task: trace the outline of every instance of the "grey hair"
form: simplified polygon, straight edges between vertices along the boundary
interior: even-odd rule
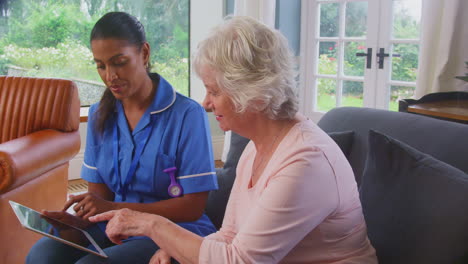
[[[193,64],[196,75],[201,76],[201,68],[207,66],[214,71],[217,84],[222,91],[229,95],[238,114],[247,110],[261,112],[267,115],[271,119],[293,119],[298,110],[298,100],[296,92],[297,85],[294,58],[285,37],[279,31],[272,29],[250,17],[240,16],[226,18],[223,24],[216,27],[207,38],[199,44],[197,53],[193,59]]]

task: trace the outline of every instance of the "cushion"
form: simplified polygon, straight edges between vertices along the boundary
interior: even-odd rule
[[[463,172],[386,135],[370,130],[369,135],[369,150],[363,175],[360,193],[363,210],[367,225],[369,238],[376,250],[380,264],[393,263],[455,263],[468,252],[468,175]]]
[[[349,157],[351,150],[352,146],[354,137],[354,131],[344,131],[342,132],[329,132],[328,134],[337,144],[348,159],[349,161]]]

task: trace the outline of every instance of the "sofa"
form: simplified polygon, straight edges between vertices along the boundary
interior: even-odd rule
[[[368,235],[381,264],[394,263],[402,264],[409,263],[468,263],[468,159],[468,125],[436,119],[421,115],[368,108],[340,107],[327,112],[317,124],[336,141],[348,159],[353,169],[359,189],[362,206],[368,229]],[[217,173],[220,189],[209,194],[207,213],[217,226],[221,225],[227,200],[235,177],[235,167],[244,147],[248,140],[233,133],[229,152],[223,168],[218,169]]]
[[[0,76],[0,220],[0,263],[24,263],[25,257],[32,245],[42,236],[22,227],[9,204],[9,199],[37,210],[61,210],[66,200],[69,162],[80,149],[79,122],[79,111],[80,105],[77,88],[73,82],[67,80]]]

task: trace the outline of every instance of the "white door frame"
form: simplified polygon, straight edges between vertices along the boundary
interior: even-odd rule
[[[364,40],[367,48],[372,48],[372,64],[370,69],[365,68],[364,73],[363,106],[373,108],[388,109],[390,94],[390,85],[415,86],[415,83],[410,83],[391,81],[391,50],[392,44],[399,43],[419,44],[419,40],[391,40],[393,12],[392,0],[368,0],[367,29],[367,33]],[[324,113],[316,111],[317,101],[317,89],[315,88],[318,76],[317,71],[318,45],[319,23],[319,2],[316,0],[302,0],[301,5],[301,34],[300,79],[300,111],[313,120],[318,121]],[[380,48],[384,48],[386,53],[390,54],[384,61],[384,68],[379,70],[377,54]],[[340,3],[340,17],[344,17],[345,13],[343,2],[354,2],[354,0],[334,0],[321,3]],[[337,85],[336,89],[337,101],[339,104],[341,95],[341,85]],[[341,33],[344,28],[344,19],[341,19],[341,23],[339,28]],[[338,71],[342,71],[343,63],[338,63]],[[340,45],[339,53],[344,51],[343,45]],[[338,72],[337,79],[340,77]]]

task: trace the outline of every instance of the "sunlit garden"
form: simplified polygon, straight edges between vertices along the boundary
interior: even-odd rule
[[[338,20],[339,12],[339,3],[330,3],[320,5],[320,36],[331,38],[327,41],[320,41],[318,49],[319,53],[317,73],[320,77],[317,80],[317,111],[327,111],[337,106],[354,106],[359,107],[363,106],[365,58],[356,54],[366,55],[367,49],[365,41],[347,41],[339,43],[332,40],[338,36],[339,28]],[[391,54],[397,54],[392,58],[390,80],[402,83],[414,83],[416,79],[419,49],[418,45],[404,43],[391,46]],[[367,3],[363,2],[354,2],[346,6],[346,15],[345,35],[357,38],[366,36]],[[419,22],[403,6],[394,14],[393,27],[393,39],[417,39],[419,35]],[[389,89],[389,110],[398,110],[398,100],[411,97],[414,93],[415,85],[392,85]],[[338,63],[341,59],[342,63],[340,68]],[[339,75],[342,80],[336,80]],[[383,90],[386,87],[378,87]]]
[[[98,101],[103,90],[104,86],[97,73],[89,43],[89,35],[92,27],[97,19],[108,11],[126,11],[136,16],[143,24],[147,33],[147,38],[152,48],[151,62],[153,71],[158,72],[172,84],[182,94],[189,95],[189,27],[188,0],[45,0],[41,1],[29,0],[9,1],[0,14],[0,74],[41,77],[65,78],[74,80],[78,84],[82,105],[89,105]],[[365,43],[356,41],[345,42],[344,47],[339,47],[333,40],[319,43],[318,83],[317,96],[317,111],[327,111],[336,106],[363,106],[363,95],[364,57],[357,57],[355,53],[366,52]],[[398,44],[393,46],[393,53],[405,56],[392,58],[392,75],[390,79],[405,82],[415,82],[417,69],[418,46],[411,44]],[[419,25],[407,12],[400,10],[394,22],[395,38],[413,38],[418,35]],[[336,4],[331,4],[321,10],[321,30],[332,37],[336,26]],[[398,99],[411,97],[414,92],[414,87],[406,86],[391,86],[389,93],[391,110],[398,110]],[[349,18],[359,20],[368,12],[357,3],[349,8]],[[358,23],[349,23],[358,26],[346,27],[346,33],[352,35],[362,34],[365,29]],[[338,59],[343,59],[342,76],[350,78],[339,83],[335,79],[339,74]],[[343,50],[342,58],[337,58],[339,49]],[[337,92],[340,101],[337,105]]]
[[[21,1],[11,1],[6,11],[0,13],[9,15],[0,17],[0,74],[40,77],[66,78],[74,80],[78,86],[82,105],[89,105],[98,101],[102,93],[104,86],[97,73],[89,43],[89,37],[92,27],[99,17],[110,11],[125,11],[136,16],[145,27],[148,41],[153,49],[151,58],[152,70],[159,73],[171,83],[181,94],[189,95],[189,81],[188,0],[135,1],[129,0],[58,0],[37,1],[33,0],[23,0]]]

